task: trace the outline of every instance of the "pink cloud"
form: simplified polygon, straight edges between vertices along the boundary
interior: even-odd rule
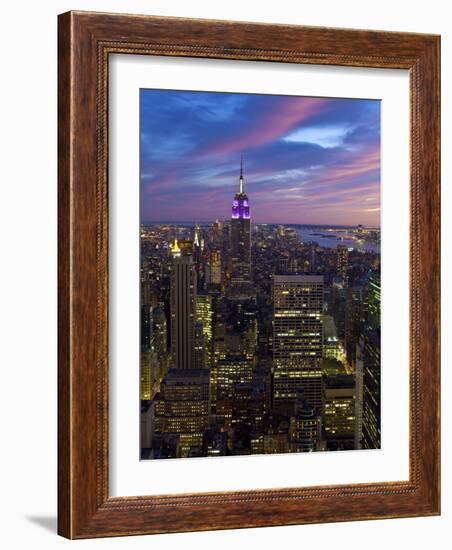
[[[161,176],[156,179],[149,182],[145,185],[145,193],[149,195],[153,195],[155,198],[155,193],[160,190],[165,189],[171,188],[171,186],[177,182],[177,178],[175,173],[168,173]]]
[[[280,102],[281,107],[273,111],[267,111],[264,115],[260,117],[256,125],[241,133],[240,136],[233,136],[227,139],[218,141],[203,150],[200,154],[200,156],[238,153],[251,146],[256,147],[264,145],[273,141],[285,135],[291,130],[296,127],[299,123],[308,119],[322,110],[328,103],[327,99],[317,98],[306,98],[302,101],[298,98],[287,98]]]

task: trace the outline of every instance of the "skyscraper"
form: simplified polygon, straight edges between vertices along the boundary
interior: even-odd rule
[[[213,330],[213,313],[212,296],[208,294],[198,294],[196,300],[196,314],[197,322],[201,323],[204,343],[204,348],[203,352],[205,357],[204,362],[205,366],[209,368],[212,366],[212,352]]]
[[[231,224],[231,279],[232,285],[242,285],[250,282],[251,278],[251,234],[250,211],[249,201],[244,189],[243,168],[241,161],[239,184],[239,190],[234,197],[232,209]]]
[[[295,405],[295,413],[290,420],[290,432],[291,446],[295,452],[312,452],[320,449],[321,441],[321,422],[320,413],[313,406],[308,403],[304,397],[304,391],[298,390]]]
[[[162,383],[160,395],[156,401],[155,410],[155,432],[175,441],[176,446],[173,456],[187,457],[190,451],[200,455],[205,430],[209,427],[210,409],[210,378],[208,369],[170,369]]]
[[[363,375],[362,436],[362,447],[365,449],[378,449],[381,445],[381,422],[380,399],[380,367],[381,363],[380,344],[380,330],[368,330],[364,334],[360,342],[362,348],[363,364]]]
[[[141,400],[150,400],[151,398],[152,388],[154,375],[153,352],[153,332],[152,328],[153,320],[152,306],[141,304],[141,311],[140,336],[141,343],[140,358],[140,396]]]
[[[151,400],[151,363],[150,365],[151,357],[151,353],[142,351],[140,355],[140,400]]]
[[[338,245],[337,248],[336,271],[338,276],[342,278],[345,286],[348,279],[348,258],[349,254],[347,246],[342,245]]]
[[[381,349],[380,317],[381,307],[381,290],[380,273],[375,271],[369,275],[369,290],[367,327],[359,341],[362,376],[362,448],[381,448],[381,413],[380,406],[381,384]]]
[[[221,251],[214,249],[210,254],[210,283],[213,284],[220,285],[222,277],[221,264]]]
[[[355,442],[354,449],[362,449],[363,417],[363,371],[364,367],[363,362],[363,342],[360,340],[356,347],[355,377]]]
[[[368,285],[369,289],[368,308],[368,326],[373,329],[380,329],[381,299],[381,279],[380,272],[376,271],[372,271],[369,276]]]
[[[176,240],[171,250],[173,258],[171,277],[171,289],[170,293],[171,305],[171,340],[172,362],[174,368],[179,369],[190,369],[193,365],[195,324],[196,320],[196,273],[191,255],[182,253]]]
[[[153,312],[153,340],[155,351],[159,358],[161,358],[167,355],[167,322],[166,317],[164,311],[160,308],[156,308]]]
[[[361,286],[350,286],[344,290],[345,296],[344,334],[345,346],[347,357],[347,361],[351,364],[355,364],[356,354],[356,347],[364,325],[366,320],[367,312],[367,295],[365,287]]]
[[[224,418],[225,425],[229,428],[230,426],[232,414],[233,389],[235,384],[252,382],[252,362],[241,355],[227,355],[224,359],[220,359],[212,370],[213,386],[215,393],[214,399],[216,410],[216,414]]]
[[[171,310],[171,342],[172,368],[168,370],[160,386],[161,391],[156,400],[155,409],[155,432],[158,436],[153,446],[157,448],[159,443],[169,452],[169,456],[198,456],[202,454],[203,433],[209,427],[210,409],[210,375],[208,370],[203,368],[205,364],[204,343],[204,324],[196,322],[196,272],[189,244],[185,243],[181,247],[176,239],[171,248],[172,261],[170,294]]]
[[[274,323],[273,330],[273,405],[276,410],[292,414],[299,389],[303,387],[305,400],[313,407],[321,410],[323,401],[322,390],[322,372],[321,368],[322,354],[322,326],[321,317],[323,309],[323,276],[313,275],[275,275],[273,282],[274,311],[273,316]]]
[[[323,430],[326,441],[327,450],[345,450],[355,448],[356,432],[356,401],[355,378],[354,374],[327,375],[325,382],[325,399],[323,419]]]
[[[148,351],[151,349],[153,333],[152,326],[153,320],[153,316],[152,307],[143,303],[141,306],[140,339],[141,341],[141,351]]]

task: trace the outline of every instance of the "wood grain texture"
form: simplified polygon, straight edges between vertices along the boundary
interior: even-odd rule
[[[439,244],[440,175],[439,142],[439,37],[431,35],[273,25],[127,15],[71,12],[59,16],[59,419],[59,534],[69,538],[78,538],[339,521],[438,514],[440,505],[439,458]],[[108,490],[108,56],[113,53],[180,56],[410,69],[411,107],[410,348],[410,481],[357,485],[146,497],[109,497]]]
[[[70,160],[71,156],[70,145],[71,126],[70,121],[71,104],[70,61],[69,55],[70,49],[70,33],[59,32],[58,39],[58,47],[59,51],[58,60],[58,118],[59,122],[58,129],[58,528],[60,533],[71,533],[70,514],[66,513],[71,507],[71,454],[70,450],[71,424],[70,397],[71,348],[70,341],[70,303],[71,299],[70,286],[70,192],[69,187],[71,178],[70,173]],[[68,26],[70,15],[66,14],[60,17],[60,26]]]

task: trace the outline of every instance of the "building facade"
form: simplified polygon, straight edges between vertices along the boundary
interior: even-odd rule
[[[177,369],[191,369],[194,365],[194,349],[196,314],[196,273],[191,255],[180,250],[176,241],[172,249],[171,253],[173,257],[171,277],[171,290],[170,294],[171,306],[171,342],[172,366]]]
[[[323,341],[321,316],[323,311],[323,276],[315,275],[275,275],[273,282],[273,300],[274,304],[273,319],[273,406],[276,410],[292,413],[298,391],[302,388],[307,402],[316,409],[321,410],[323,401],[321,364],[323,351],[322,347]]]
[[[204,433],[209,428],[210,414],[210,377],[208,369],[170,369],[161,385],[161,392],[155,403],[155,433],[164,435],[164,441],[169,442],[171,457],[186,457],[190,455],[202,455],[202,450]]]

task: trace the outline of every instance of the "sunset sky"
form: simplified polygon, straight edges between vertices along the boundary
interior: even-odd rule
[[[243,155],[245,189],[250,200],[252,221],[264,223],[307,224],[380,225],[380,101],[374,100],[338,99],[285,96],[155,90],[140,90],[141,162],[141,219],[143,223],[161,221],[207,221],[230,218],[233,195],[237,192],[241,155]]]

